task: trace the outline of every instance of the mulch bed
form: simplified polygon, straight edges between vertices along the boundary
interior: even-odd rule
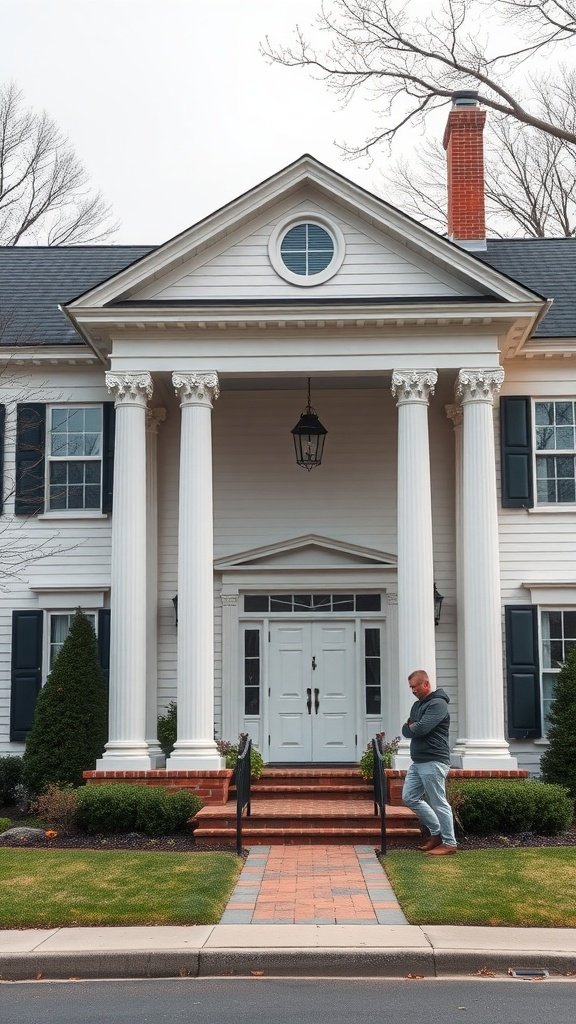
[[[60,849],[130,851],[193,853],[199,853],[208,851],[230,851],[232,847],[215,844],[196,849],[192,832],[179,832],[164,836],[149,836],[139,833],[127,833],[90,836],[85,834],[65,834],[59,831],[56,837],[49,838],[44,835],[18,839],[13,836],[0,835],[0,848]],[[459,846],[462,851],[485,849],[566,847],[576,847],[576,826],[566,832],[551,836],[537,835],[533,833],[459,837]]]

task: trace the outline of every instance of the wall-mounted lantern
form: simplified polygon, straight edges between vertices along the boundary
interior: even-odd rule
[[[444,598],[439,592],[434,582],[434,616],[435,624],[437,627],[440,621],[442,605]]]

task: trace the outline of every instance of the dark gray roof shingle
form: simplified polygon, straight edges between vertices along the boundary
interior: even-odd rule
[[[111,246],[62,247],[0,247],[0,345],[78,344],[79,337],[58,308],[124,269],[153,250],[152,246]],[[535,337],[576,337],[576,238],[564,239],[521,239],[489,240],[486,252],[475,254],[483,261],[537,293],[555,301],[535,333]]]
[[[79,336],[58,308],[59,303],[65,304],[123,269],[149,252],[152,247],[135,246],[38,247],[0,247],[0,345],[66,345],[79,343]]]
[[[474,254],[495,269],[547,298],[553,298],[554,303],[534,333],[534,337],[576,337],[576,238],[543,239],[529,238],[514,239],[488,239],[486,252]]]

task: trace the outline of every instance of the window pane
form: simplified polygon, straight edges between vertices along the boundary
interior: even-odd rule
[[[574,502],[576,495],[575,481],[562,479],[558,481],[557,492],[559,502]]]
[[[68,432],[84,432],[84,410],[79,408],[78,408],[68,410],[67,425]]]
[[[381,611],[381,599],[380,595],[371,595],[356,595],[356,611]]]
[[[365,648],[367,657],[378,657],[380,654],[380,629],[373,628],[365,630]]]
[[[246,659],[245,666],[245,686],[259,686],[260,680],[260,662],[256,659]]]
[[[80,462],[72,462],[67,464],[68,474],[68,484],[80,484],[84,482],[84,464]]]
[[[68,415],[67,410],[63,409],[53,409],[51,415],[51,431],[66,430],[67,417]]]
[[[553,403],[549,402],[536,402],[536,413],[535,417],[537,425],[545,425],[554,423],[553,414]]]
[[[51,463],[50,468],[50,484],[65,484],[67,480],[67,467],[66,463],[60,462]]]
[[[552,612],[543,613],[547,617],[549,628],[549,634],[552,639],[562,638],[562,613],[559,611],[550,611]]]
[[[572,639],[576,639],[576,611],[564,611],[564,634],[566,638]]]
[[[87,485],[84,489],[84,508],[92,510],[100,509],[101,504],[101,493],[99,485]]]
[[[365,681],[367,686],[375,686],[380,684],[380,658],[365,658]]]
[[[292,228],[287,232],[282,241],[281,250],[283,254],[287,251],[296,249],[303,251],[306,246],[306,224],[300,224]]]
[[[102,429],[102,411],[101,407],[93,407],[85,409],[85,430],[88,432],[100,432]]]
[[[552,640],[550,643],[550,659],[552,667],[559,667],[562,665],[564,658],[563,645],[561,641],[556,641]]]
[[[381,696],[380,687],[368,687],[366,690],[366,714],[380,714],[381,708]]]
[[[101,451],[101,437],[100,433],[86,433],[84,436],[83,454],[92,456],[99,455]]]
[[[312,597],[312,611],[331,611],[331,595],[314,594]]]
[[[259,657],[259,630],[255,629],[255,630],[250,629],[245,631],[244,635],[245,657]]]
[[[343,595],[337,594],[332,596],[333,610],[336,611],[354,611],[354,599],[353,595]]]
[[[294,611],[306,611],[310,610],[312,603],[312,594],[302,594],[300,595],[294,595]]]
[[[260,715],[260,693],[259,688],[246,688],[245,692],[244,713],[247,715]]]
[[[79,486],[73,486],[68,488],[67,495],[68,493],[68,498],[67,507],[70,509],[82,509],[84,506],[84,495],[83,488]]]
[[[554,447],[557,449],[574,450],[574,431],[573,427],[560,427],[556,429],[556,438]]]
[[[270,597],[270,612],[291,612],[293,602],[292,595],[275,595]]]
[[[573,402],[564,402],[560,401],[555,403],[555,422],[560,425],[569,424],[574,423],[573,408]]]
[[[246,595],[244,598],[244,610],[247,612],[268,612],[269,608],[269,599],[267,595]]]
[[[544,427],[536,427],[536,447],[538,450],[555,449],[555,444],[554,431],[552,427],[546,426]]]

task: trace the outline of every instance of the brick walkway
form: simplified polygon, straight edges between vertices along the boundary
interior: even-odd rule
[[[287,845],[283,846],[255,846],[251,848],[237,884],[221,920],[223,924],[407,924],[384,871],[371,846],[344,846]]]

